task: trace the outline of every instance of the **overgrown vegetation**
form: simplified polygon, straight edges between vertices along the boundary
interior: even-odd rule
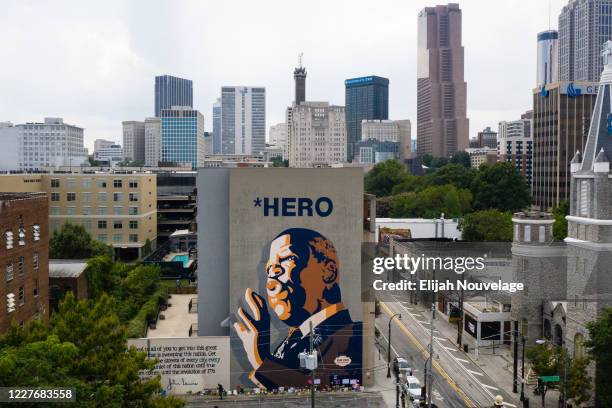
[[[98,241],[92,239],[90,235],[84,227],[80,225],[69,223],[64,223],[59,230],[55,230],[49,242],[49,257],[52,259],[88,259],[95,256],[105,255],[111,257],[113,256],[113,250],[110,246]]]

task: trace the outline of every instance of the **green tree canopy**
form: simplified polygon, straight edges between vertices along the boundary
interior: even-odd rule
[[[396,196],[392,199],[391,206],[391,216],[400,218],[405,217],[417,217],[432,218],[439,217],[443,212],[447,218],[453,218],[458,217],[470,211],[470,205],[472,197],[469,190],[459,189],[452,185],[445,185],[441,186],[430,186],[417,193],[413,192],[405,193]]]
[[[530,197],[529,188],[524,178],[511,163],[503,162],[499,162],[494,164],[485,164],[481,165],[476,175],[472,184],[473,204],[474,209],[483,210],[495,208],[501,211],[508,211],[515,212],[523,209],[530,204]]]
[[[455,164],[459,164],[466,168],[471,168],[471,162],[470,158],[469,153],[468,153],[464,151],[458,151],[454,153],[453,154],[450,159],[450,163]]]
[[[65,222],[59,230],[54,231],[49,243],[49,257],[52,259],[87,259],[95,256],[102,255],[112,256],[113,252],[111,247],[100,242],[93,240],[85,228],[80,225]]]
[[[596,379],[597,383],[596,387],[597,393],[598,406],[612,406],[612,384],[609,380],[612,370],[612,308],[606,308],[597,320],[587,323],[587,328],[589,332],[589,339],[584,343],[596,364],[597,370]]]
[[[158,377],[144,380],[139,377],[140,370],[151,370],[156,362],[147,360],[145,354],[133,348],[127,349],[126,333],[118,318],[113,312],[113,300],[105,295],[91,305],[87,300],[77,301],[70,291],[61,304],[58,312],[52,318],[48,327],[36,320],[21,327],[14,325],[4,337],[0,337],[0,386],[75,387],[77,394],[76,407],[180,407],[185,404],[177,398],[164,398],[159,395],[161,388]]]
[[[364,184],[366,192],[374,194],[378,197],[390,195],[394,186],[403,182],[409,175],[405,166],[396,160],[389,160],[376,164],[365,176]]]
[[[465,167],[460,164],[448,164],[438,169],[430,175],[424,177],[427,181],[429,185],[440,185],[451,184],[460,189],[470,189],[474,179],[476,172],[469,167]]]
[[[462,239],[469,241],[490,241],[494,242],[499,241],[512,241],[512,214],[509,212],[502,212],[495,209],[491,209],[474,212],[466,215],[459,221],[458,229],[462,231]]]
[[[565,217],[569,214],[570,206],[569,201],[565,200],[560,202],[559,206],[553,208],[551,212],[554,218],[553,231],[553,235],[555,240],[563,240],[567,237],[568,229],[568,225],[567,221]]]

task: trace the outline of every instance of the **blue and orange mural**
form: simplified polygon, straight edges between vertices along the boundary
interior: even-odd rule
[[[243,307],[238,307],[233,328],[241,341],[251,369],[249,378],[255,385],[271,390],[282,386],[302,387],[308,385],[310,371],[300,368],[299,353],[308,351],[310,346],[311,328],[318,359],[316,377],[321,386],[346,385],[361,385],[363,323],[354,321],[343,304],[340,287],[340,266],[337,252],[331,241],[316,231],[303,228],[290,228],[280,233],[272,240],[264,269],[259,278],[265,282],[265,298],[250,288],[246,289]],[[287,330],[279,344],[271,344],[271,324],[273,319],[280,321]]]

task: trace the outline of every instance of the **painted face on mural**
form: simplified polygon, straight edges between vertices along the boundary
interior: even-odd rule
[[[338,286],[338,261],[336,251],[331,242],[322,236],[310,237],[301,237],[294,233],[288,233],[279,236],[271,242],[269,257],[265,268],[267,296],[270,308],[278,317],[282,321],[290,326],[297,326],[311,316],[329,305],[340,301],[340,294]]]

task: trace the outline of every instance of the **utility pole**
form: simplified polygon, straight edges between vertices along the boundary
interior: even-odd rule
[[[514,349],[513,368],[513,392],[516,393],[518,392],[517,386],[517,382],[518,356],[518,341],[517,337],[518,325],[518,321],[515,321],[514,324],[513,336],[514,346],[513,351]]]
[[[524,335],[522,335],[521,344],[522,342],[522,350],[521,371],[521,393],[520,400],[523,401],[525,400],[524,390],[525,376],[525,347],[526,339]]]
[[[462,346],[462,342],[463,320],[463,309],[464,291],[463,286],[460,290],[459,301],[459,319],[458,323],[457,340],[457,344],[460,349]]]
[[[429,369],[427,375],[429,379],[428,384],[429,382],[429,388],[427,391],[427,408],[431,408],[431,405],[433,386],[432,372],[433,368],[433,335],[434,331],[435,309],[435,300],[432,304],[432,316],[430,332],[429,356]]]
[[[563,395],[562,408],[566,408],[567,406],[567,394],[568,380],[567,376],[568,356],[568,351],[566,347],[565,338],[563,338],[562,342],[563,346],[564,360],[563,386]]]
[[[311,371],[311,408],[315,408],[315,369],[314,369],[312,370]],[[310,355],[313,356],[314,352],[314,345],[313,328],[312,321],[309,322],[310,334]],[[316,360],[315,362],[315,368],[316,366]]]

